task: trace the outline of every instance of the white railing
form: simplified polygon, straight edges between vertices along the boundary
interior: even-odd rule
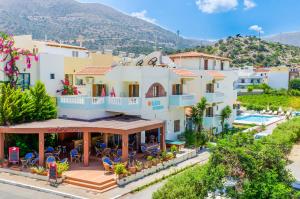
[[[111,105],[122,105],[122,98],[120,97],[109,97],[108,99],[108,103]]]
[[[105,102],[105,97],[92,97],[92,104],[104,104]]]
[[[73,96],[63,96],[61,97],[60,98],[60,103],[67,104],[85,104],[85,97]]]
[[[134,105],[139,104],[139,98],[137,97],[130,97],[132,98],[128,98],[128,104],[130,105]]]

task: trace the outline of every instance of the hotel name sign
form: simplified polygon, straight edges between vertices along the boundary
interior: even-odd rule
[[[83,131],[79,128],[73,127],[54,127],[52,128],[47,128],[47,132],[59,133],[59,132],[63,133],[72,132],[79,132]]]

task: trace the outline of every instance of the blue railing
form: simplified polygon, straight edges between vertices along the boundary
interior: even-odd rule
[[[185,94],[181,95],[173,95],[169,96],[169,105],[172,106],[192,106],[196,104],[196,99],[195,95],[190,95]]]

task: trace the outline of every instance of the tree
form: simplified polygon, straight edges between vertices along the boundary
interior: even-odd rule
[[[300,90],[300,79],[294,79],[290,81],[289,84],[289,89],[290,89],[293,90],[291,89]]]
[[[4,63],[3,70],[6,76],[8,77],[10,85],[15,88],[17,86],[18,76],[20,72],[16,62],[19,60],[21,56],[25,56],[27,68],[31,68],[31,60],[33,56],[36,62],[37,60],[38,62],[38,57],[33,53],[32,53],[28,50],[14,47],[15,42],[13,38],[14,37],[3,32],[0,32],[0,57],[2,58],[0,61]]]
[[[30,93],[32,97],[34,105],[34,109],[33,118],[38,121],[43,120],[51,119],[56,117],[57,113],[56,107],[53,99],[47,94],[45,86],[40,82],[38,81],[34,87],[30,88]]]
[[[224,131],[225,120],[229,118],[232,112],[231,108],[229,108],[231,107],[227,105],[221,112],[220,116],[221,120],[222,132]]]

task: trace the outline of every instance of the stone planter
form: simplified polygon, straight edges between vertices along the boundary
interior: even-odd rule
[[[129,167],[128,170],[131,174],[135,174],[137,171],[137,169],[134,165],[133,167]]]

